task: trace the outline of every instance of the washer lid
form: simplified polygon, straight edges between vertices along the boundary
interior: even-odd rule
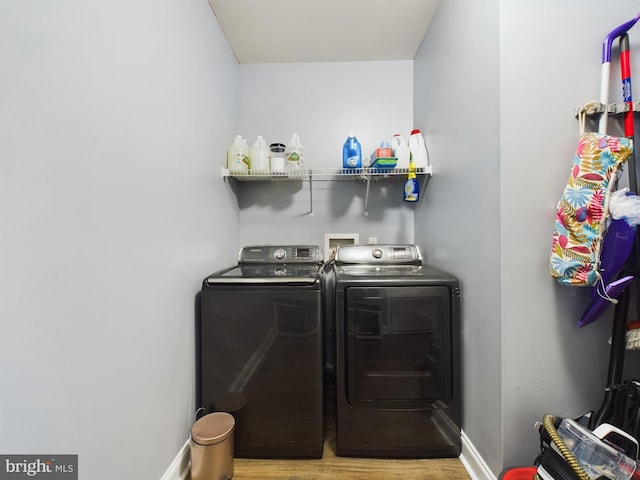
[[[233,430],[235,423],[234,417],[230,414],[225,412],[215,412],[204,416],[197,421],[193,425],[191,433],[193,441],[200,445],[213,445],[221,442],[230,436]]]
[[[294,285],[313,285],[319,282],[321,277],[321,264],[293,264],[244,264],[224,270],[215,273],[205,279],[205,285],[224,284],[271,284]]]

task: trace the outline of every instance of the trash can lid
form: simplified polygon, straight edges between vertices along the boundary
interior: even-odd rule
[[[235,424],[235,420],[231,414],[224,412],[215,412],[206,415],[196,421],[192,428],[192,439],[197,443],[201,445],[212,445],[220,442],[226,439],[232,432]]]

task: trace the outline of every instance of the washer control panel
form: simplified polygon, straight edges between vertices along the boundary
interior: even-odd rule
[[[264,246],[246,246],[241,249],[238,256],[238,263],[242,264],[253,263],[323,263],[323,255],[320,247],[313,245],[266,245]]]

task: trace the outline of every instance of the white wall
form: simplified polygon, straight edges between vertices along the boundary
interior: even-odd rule
[[[234,260],[239,237],[237,203],[220,181],[216,152],[223,152],[236,127],[236,73],[237,65],[206,0],[29,1],[7,0],[0,2],[0,304],[1,332],[0,452],[4,454],[79,453],[80,477],[97,480],[159,478],[187,438],[194,416],[194,297],[204,276]]]
[[[531,423],[546,413],[574,416],[599,407],[603,397],[609,351],[610,315],[580,330],[575,325],[588,303],[587,290],[561,286],[550,279],[548,263],[552,226],[556,204],[567,181],[578,136],[578,125],[574,116],[575,108],[599,96],[602,41],[608,32],[635,16],[640,9],[640,2],[612,1],[603,10],[601,3],[573,0],[559,3],[546,0],[521,2],[516,9],[511,2],[501,1],[501,152],[502,197],[501,208],[502,236],[502,291],[504,460],[508,465],[523,460],[536,445],[535,435],[530,435],[529,444],[520,441],[523,431],[531,431]],[[621,102],[619,66],[616,61],[612,67],[610,99]],[[640,65],[639,37],[637,27],[630,33],[633,71]],[[523,185],[529,194],[523,194]]]
[[[2,320],[0,376],[0,453],[79,453],[81,476],[96,479],[160,477],[188,435],[194,412],[194,296],[204,275],[233,262],[239,244],[289,241],[321,243],[323,231],[354,232],[384,241],[413,241],[413,207],[401,203],[401,180],[372,186],[369,216],[363,216],[364,185],[331,181],[314,185],[314,217],[308,216],[308,186],[292,184],[250,186],[222,182],[218,171],[234,134],[284,141],[296,130],[306,147],[310,166],[339,166],[341,145],[348,130],[356,130],[367,152],[396,131],[407,134],[414,126],[425,130],[435,173],[416,212],[415,237],[431,263],[457,274],[462,283],[463,327],[464,430],[496,475],[503,466],[529,463],[537,452],[537,434],[531,425],[546,413],[574,416],[600,404],[608,357],[609,317],[580,330],[573,327],[586,302],[586,291],[560,287],[547,274],[554,207],[566,180],[578,133],[573,108],[597,96],[601,40],[608,31],[637,13],[640,2],[594,2],[488,2],[443,1],[415,61],[285,65],[237,65],[206,0],[45,2],[0,1],[0,316]],[[632,66],[640,65],[637,36],[632,30]]]
[[[309,168],[342,168],[342,146],[349,132],[354,131],[362,144],[363,155],[367,156],[384,140],[390,141],[394,133],[402,133],[407,139],[412,128],[413,104],[413,61],[389,61],[385,62],[356,62],[240,65],[239,98],[239,133],[252,144],[260,134],[270,143],[277,142],[287,143],[294,132],[298,133],[305,149],[306,163]],[[240,207],[242,244],[261,243],[304,243],[323,244],[325,233],[357,233],[365,243],[370,235],[377,237],[379,242],[413,242],[413,205],[402,204],[403,178],[381,182],[370,186],[366,217],[365,210],[366,185],[360,181],[313,182],[313,215],[309,216],[310,208],[309,184],[305,182],[262,184],[255,183],[234,185]]]
[[[498,2],[448,1],[441,3],[433,22],[420,48],[415,61],[415,111],[416,125],[424,130],[434,171],[425,196],[416,214],[415,240],[427,253],[430,263],[456,275],[461,282],[463,411],[463,429],[494,471],[501,470],[501,407],[501,361],[500,220],[499,75],[498,53],[499,41]]]
[[[531,463],[538,452],[538,435],[533,426],[546,413],[573,417],[600,406],[605,385],[611,314],[582,330],[574,326],[587,304],[587,290],[559,286],[549,275],[549,254],[555,207],[567,179],[578,136],[575,108],[599,96],[601,40],[614,27],[634,17],[640,3],[615,1],[602,8],[601,2],[501,1],[480,4],[467,0],[443,1],[415,60],[415,122],[430,131],[434,174],[425,203],[416,213],[416,242],[425,245],[433,263],[448,268],[462,281],[464,430],[496,476],[503,467]],[[613,67],[611,99],[620,99],[618,64]],[[631,32],[632,65],[639,65],[637,30]],[[636,363],[633,352],[628,353],[627,362]]]

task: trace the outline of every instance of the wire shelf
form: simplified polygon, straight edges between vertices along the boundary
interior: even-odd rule
[[[289,181],[316,180],[335,181],[351,179],[367,181],[373,179],[391,178],[396,177],[407,176],[409,172],[408,168],[379,169],[371,168],[335,169],[307,169],[278,171],[262,170],[231,170],[222,167],[222,178],[233,178],[239,181]],[[432,167],[428,166],[425,168],[415,168],[416,175],[432,175]]]

